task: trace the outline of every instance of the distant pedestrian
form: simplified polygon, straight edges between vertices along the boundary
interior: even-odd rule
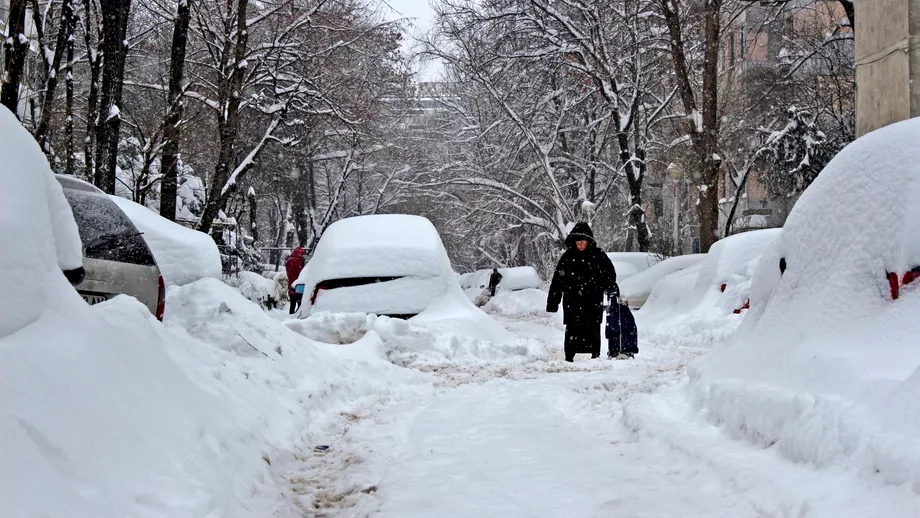
[[[499,272],[497,268],[493,268],[493,271],[490,277],[488,289],[490,294],[490,297],[494,297],[498,286],[503,278],[502,274]]]
[[[300,247],[295,248],[285,264],[288,280],[288,291],[290,302],[289,314],[294,314],[300,306],[302,300],[303,294],[299,294],[295,292],[294,284],[305,266],[305,251]]]
[[[576,353],[590,353],[593,359],[599,357],[601,345],[601,327],[604,311],[604,294],[613,292],[616,288],[616,274],[614,266],[607,256],[597,245],[590,227],[587,223],[582,222],[575,225],[565,241],[567,248],[557,266],[552,280],[547,301],[547,312],[557,312],[561,301],[563,305],[564,323],[566,327],[565,344],[565,361],[572,362]]]

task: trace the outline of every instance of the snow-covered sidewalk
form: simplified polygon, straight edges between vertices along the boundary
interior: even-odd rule
[[[473,373],[468,365],[457,371],[448,365],[434,371],[442,383],[430,392],[393,400],[381,407],[368,408],[330,436],[330,450],[324,456],[289,465],[294,493],[319,491],[315,505],[318,516],[466,517],[476,516],[551,517],[619,516],[774,517],[908,516],[916,512],[916,499],[894,487],[875,486],[849,473],[818,470],[790,463],[771,451],[732,441],[711,426],[684,413],[687,405],[671,408],[688,363],[705,348],[669,343],[642,343],[642,354],[634,361],[583,360],[568,366],[559,360],[561,332],[551,319],[535,316],[499,317],[512,333],[541,340],[553,359],[512,364],[492,363]]]

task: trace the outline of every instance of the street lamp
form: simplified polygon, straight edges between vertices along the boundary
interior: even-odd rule
[[[673,180],[673,242],[675,247],[680,251],[679,246],[679,203],[678,196],[679,190],[678,188],[679,182],[683,175],[683,170],[676,164],[672,162],[667,167],[668,176]]]

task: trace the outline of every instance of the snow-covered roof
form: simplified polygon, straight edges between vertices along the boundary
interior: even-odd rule
[[[634,276],[639,273],[639,269],[631,262],[617,261],[612,261],[616,274],[618,281],[624,280]]]
[[[124,198],[112,196],[110,197],[132,221],[139,230],[151,251],[167,284],[183,285],[207,277],[219,278],[221,274],[220,254],[214,241],[208,235],[172,222],[147,208]]]
[[[499,286],[501,290],[514,291],[512,290],[535,289],[540,288],[542,281],[535,268],[531,266],[525,266],[521,267],[499,268],[502,278]]]

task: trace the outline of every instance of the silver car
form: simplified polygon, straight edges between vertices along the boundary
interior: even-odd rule
[[[58,180],[71,207],[77,224],[83,245],[83,262],[85,277],[75,287],[87,303],[94,304],[102,302],[120,294],[133,296],[147,307],[161,321],[165,308],[165,284],[155,260],[141,233],[119,207],[102,191],[91,184],[69,176],[57,175]]]

